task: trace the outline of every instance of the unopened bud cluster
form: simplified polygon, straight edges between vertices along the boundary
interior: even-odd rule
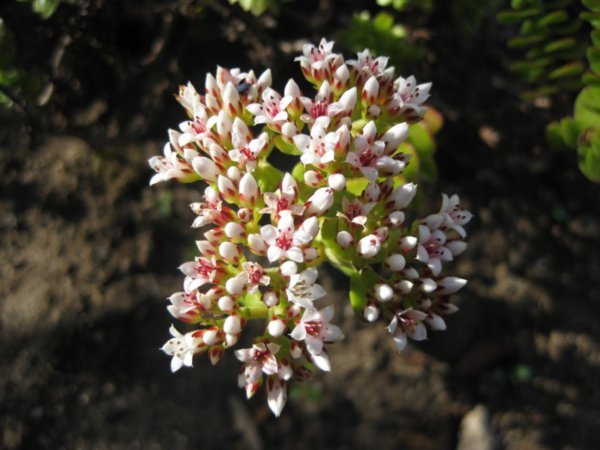
[[[410,157],[398,149],[407,138],[410,124],[423,118],[431,84],[417,84],[414,77],[396,78],[385,57],[372,57],[367,49],[349,61],[332,51],[333,43],[322,40],[319,46],[307,45],[297,60],[304,76],[317,90],[315,97],[306,97],[293,79],[286,84],[283,95],[271,88],[271,76],[268,70],[259,76],[234,69],[218,68],[215,75],[207,74],[203,95],[190,84],[181,87],[177,97],[190,119],[179,125],[179,131],[171,130],[163,155],[150,158],[150,165],[156,172],[150,184],[172,179],[184,182],[202,181],[206,185],[201,199],[190,206],[196,217],[191,226],[203,229],[203,239],[197,241],[198,257],[179,266],[185,277],[182,291],[171,295],[168,310],[174,317],[194,327],[184,335],[171,326],[172,337],[161,349],[171,357],[172,371],[192,365],[194,356],[206,353],[215,365],[229,348],[234,347],[250,321],[258,321],[263,331],[250,346],[233,352],[242,363],[238,380],[249,398],[264,384],[270,409],[279,416],[286,401],[289,381],[308,379],[316,369],[330,371],[329,346],[343,338],[342,330],[332,324],[333,306],[321,306],[328,294],[318,282],[318,267],[328,261],[350,277],[350,299],[355,310],[370,323],[382,319],[400,350],[404,348],[409,337],[418,341],[427,338],[427,329],[442,330],[446,327],[443,317],[458,310],[447,299],[467,281],[443,274],[443,265],[466,249],[464,226],[472,215],[460,207],[458,196],[444,196],[440,211],[418,220],[406,221],[418,186],[406,182],[402,175]],[[292,173],[284,173],[266,161],[274,150],[300,157]]]

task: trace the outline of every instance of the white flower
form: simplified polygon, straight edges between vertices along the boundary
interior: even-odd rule
[[[262,96],[263,104],[256,103],[250,104],[246,107],[255,117],[254,123],[257,125],[262,124],[272,125],[276,128],[281,129],[281,126],[288,121],[288,114],[285,110],[285,107],[281,106],[282,98],[280,94],[271,88],[266,88]]]
[[[397,87],[396,92],[394,95],[394,100],[398,105],[400,109],[400,113],[406,115],[410,118],[416,118],[423,117],[426,111],[426,107],[421,106],[430,96],[429,92],[433,83],[417,84],[416,80],[414,76],[410,76],[407,78],[400,77],[394,82]]]
[[[280,349],[279,345],[272,343],[255,343],[251,348],[236,350],[235,355],[237,359],[245,364],[243,376],[239,381],[240,387],[246,387],[247,398],[250,398],[256,390],[263,372],[267,375],[275,375],[278,371],[278,365],[275,355]]]
[[[472,219],[472,213],[469,211],[461,208],[459,196],[455,194],[449,197],[445,194],[442,194],[443,198],[442,206],[438,214],[428,216],[425,221],[430,228],[440,228],[445,229],[447,228],[455,230],[462,238],[466,238],[466,232],[463,227],[465,225]]]
[[[420,311],[410,308],[396,314],[388,326],[388,331],[392,336],[399,350],[403,350],[406,346],[407,342],[407,335],[413,339],[419,341],[427,338],[427,330],[425,326],[422,322],[427,318],[427,314]]]
[[[189,293],[196,289],[214,281],[218,273],[224,271],[218,265],[216,258],[197,257],[195,261],[187,262],[179,266],[179,270],[186,275],[184,282],[184,290]]]
[[[233,123],[232,136],[232,144],[234,148],[227,153],[231,160],[237,162],[239,167],[245,167],[246,171],[251,172],[256,168],[258,159],[261,153],[267,148],[269,141],[268,136],[266,132],[261,133],[257,138],[252,139],[252,134],[245,123],[240,118],[236,117]]]
[[[175,372],[183,366],[192,367],[194,354],[199,352],[204,344],[201,333],[198,331],[187,333],[183,335],[176,330],[173,325],[170,328],[170,332],[173,337],[162,346],[161,350],[172,357],[171,364],[171,368],[172,372]]]
[[[341,340],[344,336],[340,328],[329,323],[333,316],[333,306],[329,306],[319,311],[306,309],[300,321],[291,332],[290,336],[297,341],[304,341],[307,349],[311,356],[318,357],[314,360],[323,371],[330,371],[329,361],[326,354],[324,354],[324,343],[332,343]]]
[[[309,216],[313,216],[315,215],[319,216],[326,213],[330,209],[333,204],[334,200],[334,194],[332,188],[318,188],[315,192],[306,202],[306,206],[305,215]]]
[[[345,196],[342,200],[342,212],[337,213],[338,217],[341,217],[348,221],[350,225],[362,228],[366,224],[370,211],[377,205],[374,202],[363,205],[359,199],[348,200]]]
[[[166,181],[174,178],[183,181],[190,181],[197,177],[192,169],[191,164],[192,160],[199,155],[196,151],[189,149],[182,149],[177,146],[176,139],[170,139],[173,141],[165,144],[163,152],[165,156],[154,156],[148,160],[150,167],[157,173],[150,179],[150,186],[159,182]],[[175,131],[170,133],[171,138],[178,135]]]
[[[303,134],[296,135],[293,139],[294,143],[302,153],[300,159],[305,166],[310,164],[316,167],[323,167],[328,163],[334,161],[335,157],[335,147],[338,140],[338,135],[335,131],[327,133],[325,128],[320,122],[316,122],[312,127],[310,137]]]
[[[442,261],[449,261],[453,260],[453,252],[445,246],[446,242],[446,236],[444,232],[440,230],[431,230],[425,225],[419,225],[419,234],[416,259],[427,264],[434,276],[438,276],[440,274],[442,266]]]
[[[301,215],[304,210],[303,205],[296,204],[298,197],[298,189],[297,184],[293,177],[288,173],[286,173],[283,178],[279,189],[274,193],[268,192],[264,194],[264,200],[266,207],[259,212],[262,214],[268,213],[278,217],[282,212],[287,211],[294,215]]]
[[[280,379],[279,376],[274,375],[268,377],[266,382],[267,400],[269,407],[276,417],[279,417],[287,400],[287,386],[286,382]]]
[[[309,218],[302,224],[298,230],[295,230],[294,219],[290,213],[282,213],[276,229],[273,225],[266,225],[261,227],[260,234],[262,238],[267,246],[267,256],[270,262],[274,262],[283,258],[298,262],[303,262],[304,258],[301,247],[305,246],[311,243],[318,230],[318,226],[315,218]]]
[[[288,287],[286,291],[287,296],[290,301],[308,310],[314,310],[315,308],[313,302],[325,296],[327,293],[319,284],[315,283],[318,277],[318,272],[315,267],[306,268],[302,273],[291,275]]]

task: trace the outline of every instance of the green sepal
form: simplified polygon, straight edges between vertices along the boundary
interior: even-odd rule
[[[243,316],[247,318],[266,318],[268,315],[268,308],[262,300],[262,295],[259,291],[255,293],[247,293],[241,298],[239,302],[242,307],[240,311]]]
[[[276,147],[280,151],[285,154],[296,156],[302,155],[302,152],[292,143],[286,141],[279,135],[274,135],[273,140]]]
[[[278,188],[284,175],[280,170],[276,168],[267,161],[265,160],[260,160],[256,168],[253,173],[253,175],[259,185],[261,192],[273,192]]]
[[[347,178],[346,185],[346,190],[358,198],[360,196],[369,183],[368,179],[364,177],[360,177],[356,178]]]

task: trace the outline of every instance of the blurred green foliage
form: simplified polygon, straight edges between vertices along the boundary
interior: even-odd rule
[[[600,0],[555,0],[551,1],[533,0],[511,0],[511,9],[498,13],[499,21],[509,24],[520,24],[519,34],[508,41],[510,47],[526,50],[524,58],[512,64],[511,68],[535,87],[522,94],[524,98],[558,94],[565,91],[582,89],[575,102],[573,116],[549,124],[545,133],[549,144],[556,149],[570,148],[577,151],[579,167],[583,174],[592,181],[600,183]],[[583,39],[587,21],[592,26],[589,40]]]
[[[408,41],[406,27],[396,23],[393,16],[386,12],[381,12],[372,17],[369,12],[354,13],[351,24],[340,32],[337,37],[339,42],[345,47],[356,52],[369,48],[375,55],[385,55],[390,57],[390,64],[401,69],[405,64],[414,62],[422,57],[426,53],[424,48]]]
[[[43,19],[47,19],[53,15],[59,6],[64,0],[16,0],[19,2],[27,3],[31,3],[32,10],[36,13],[40,15]]]
[[[273,13],[277,13],[279,12],[281,0],[228,0],[230,4],[238,4],[244,11],[249,12],[255,16],[259,16],[268,11]]]
[[[0,85],[9,88],[18,88],[22,81],[23,76],[19,70],[18,71],[15,65],[15,49],[13,37],[7,29],[1,18],[0,19]],[[0,106],[5,107],[10,107],[13,105],[13,101],[4,94],[0,92]]]

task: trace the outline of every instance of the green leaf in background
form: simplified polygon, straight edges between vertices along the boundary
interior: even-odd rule
[[[564,118],[560,123],[560,130],[562,137],[564,141],[569,147],[574,149],[577,148],[577,141],[582,129],[581,125],[574,119],[569,117],[570,118]]]
[[[356,196],[360,196],[370,181],[364,177],[359,177],[357,178],[348,178],[347,180],[346,189],[351,193]]]
[[[594,72],[600,73],[600,48],[589,48],[587,52],[587,57],[590,64],[590,69]]]
[[[356,313],[360,314],[364,308],[366,304],[366,298],[367,290],[365,286],[361,277],[360,273],[354,273],[350,278],[350,287],[349,296],[351,304]]]
[[[293,143],[288,142],[278,135],[274,135],[273,138],[276,148],[285,154],[298,156],[303,154]]]
[[[600,12],[600,0],[581,0],[584,6],[585,6],[592,11],[596,12]]]
[[[571,147],[567,145],[564,138],[560,123],[555,121],[548,124],[546,128],[546,139],[551,149],[556,151],[569,150]]]
[[[575,101],[575,107],[574,116],[576,120],[582,124],[583,128],[591,128],[600,129],[600,87],[592,86],[584,88]]]
[[[279,0],[229,0],[229,3],[232,4],[238,3],[243,10],[252,14],[256,16],[260,16],[268,10],[274,13],[279,13]]]
[[[537,28],[541,29],[558,24],[562,23],[568,20],[568,16],[567,12],[563,10],[554,11],[545,15],[537,20],[535,24]]]
[[[551,71],[548,75],[548,79],[554,79],[568,77],[577,75],[581,74],[584,70],[584,66],[581,61],[573,61]]]
[[[591,133],[587,138],[590,142],[583,143],[578,150],[579,156],[580,154],[579,165],[580,169],[585,176],[592,181],[598,183],[600,182],[600,134],[596,131]]]
[[[525,10],[518,11],[510,10],[505,10],[498,13],[497,17],[500,22],[506,24],[511,24],[518,23],[526,18],[535,16],[539,14],[543,10],[536,8],[532,8]]]

